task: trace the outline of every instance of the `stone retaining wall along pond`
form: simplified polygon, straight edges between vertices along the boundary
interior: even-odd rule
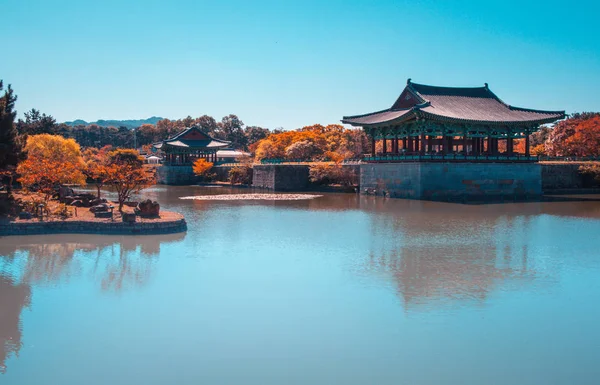
[[[183,232],[187,231],[187,227],[185,219],[180,214],[174,220],[158,220],[129,223],[113,221],[79,221],[75,220],[55,221],[39,221],[35,220],[27,221],[5,222],[0,222],[0,236],[13,235],[31,235],[63,233],[94,234],[116,234],[123,235],[156,234],[166,234]]]

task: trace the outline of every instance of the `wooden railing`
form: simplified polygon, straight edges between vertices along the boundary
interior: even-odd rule
[[[424,162],[431,161],[484,162],[539,162],[539,156],[526,156],[521,154],[507,155],[488,155],[484,154],[476,155],[452,154],[416,154],[412,155],[394,154],[383,154],[375,155],[367,154],[363,156],[363,162]]]

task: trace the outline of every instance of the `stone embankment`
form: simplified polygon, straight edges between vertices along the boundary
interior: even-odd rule
[[[128,223],[120,221],[114,221],[110,219],[80,220],[76,218],[69,218],[65,220],[60,220],[40,221],[37,219],[27,220],[5,221],[0,222],[0,236],[13,235],[32,235],[66,233],[83,234],[104,234],[135,235],[158,234],[166,234],[183,232],[187,231],[187,225],[185,219],[181,214],[162,211],[160,218],[152,219],[142,219],[133,223]]]

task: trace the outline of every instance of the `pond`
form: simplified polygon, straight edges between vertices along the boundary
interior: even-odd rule
[[[239,189],[157,186],[143,195],[160,201],[164,208],[185,214],[188,224],[188,233],[156,236],[53,235],[0,238],[0,384],[24,384],[428,384],[597,384],[600,377],[600,201],[541,202],[470,205],[388,199],[350,194],[327,194],[302,200],[221,200],[178,199],[182,197],[253,192]]]

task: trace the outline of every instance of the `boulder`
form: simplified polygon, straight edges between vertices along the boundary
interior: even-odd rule
[[[136,214],[134,213],[122,213],[122,221],[126,223],[132,223],[136,222]]]
[[[99,212],[94,212],[94,216],[97,218],[112,218],[112,212],[102,211],[97,211]]]
[[[58,190],[58,197],[61,202],[67,197],[71,197],[75,195],[75,194],[72,188],[61,186]]]
[[[19,219],[25,219],[23,220],[31,219],[32,217],[31,213],[22,211],[24,212],[20,212],[18,216],[19,216]]]
[[[159,216],[160,209],[160,205],[158,202],[148,199],[143,201],[139,202],[135,210],[136,214],[143,217],[155,217]]]
[[[103,198],[99,198],[101,199],[94,199],[90,201],[90,205],[93,206],[95,206],[107,203],[107,200]]]
[[[102,204],[95,205],[91,207],[90,208],[89,210],[93,213],[102,212],[106,212],[110,211],[110,209],[109,205],[105,203],[100,203]]]

